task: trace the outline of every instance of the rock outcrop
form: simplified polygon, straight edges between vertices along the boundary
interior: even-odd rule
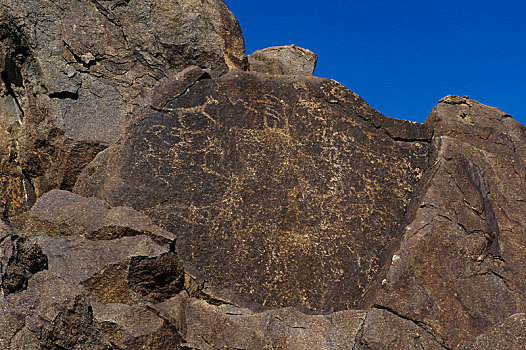
[[[17,241],[23,232],[5,225],[6,237],[2,242],[16,241],[17,247],[24,246],[30,247],[37,258],[30,260],[27,253],[17,255],[16,266],[30,266],[27,261],[34,261],[33,268],[25,268],[33,274],[26,284],[7,294],[5,283],[11,281],[9,271],[2,274],[2,294],[0,298],[1,328],[6,335],[0,337],[0,343],[3,349],[120,349],[124,348],[175,349],[183,341],[175,327],[163,319],[144,302],[161,301],[184,290],[184,274],[182,264],[171,248],[171,241],[165,238],[170,234],[146,222],[136,222],[143,216],[130,208],[111,208],[99,200],[81,197],[66,191],[52,191],[40,199],[28,214],[30,220],[22,220],[26,239],[19,245]],[[13,257],[4,253],[1,257],[3,271],[5,265],[12,266]],[[21,248],[1,250],[18,252]],[[100,235],[93,235],[93,230],[99,231]],[[43,232],[37,232],[35,228],[42,228]]]
[[[148,2],[142,1],[127,1],[63,0],[44,4],[40,1],[4,0],[1,5],[0,26],[0,134],[0,188],[9,195],[0,201],[1,208],[8,216],[26,210],[38,196],[53,188],[71,189],[80,170],[100,151],[114,142],[128,121],[133,119],[133,111],[154,86],[192,64],[223,74],[231,69],[245,69],[247,64],[243,39],[237,20],[221,0],[175,0]]]
[[[524,199],[526,192],[526,129],[504,112],[463,97],[448,96],[440,101],[425,123],[434,129],[432,163],[422,180],[422,189],[408,212],[404,236],[400,246],[394,254],[382,288],[375,299],[375,304],[432,329],[437,337],[451,349],[475,337],[491,326],[500,323],[513,314],[523,312],[526,292],[524,264],[526,243],[524,218],[526,214]]]
[[[448,96],[440,101],[424,124],[391,119],[378,113],[356,94],[332,80],[308,76],[313,56],[296,57],[297,47],[280,48],[276,60],[247,64],[239,24],[222,1],[64,1],[50,2],[4,0],[0,17],[0,186],[0,349],[90,350],[157,349],[346,349],[483,350],[524,348],[526,313],[526,128],[504,112],[464,97]]]
[[[311,51],[294,45],[278,46],[266,48],[255,52],[248,56],[249,71],[277,75],[291,75],[312,76],[316,66],[318,56]]]
[[[396,232],[407,204],[427,164],[431,132],[426,126],[388,119],[372,109],[356,95],[333,81],[317,78],[289,78],[250,73],[233,72],[216,79],[204,79],[193,83],[184,94],[168,100],[160,110],[152,110],[130,128],[122,139],[99,155],[81,174],[73,191],[86,196],[96,196],[115,206],[126,205],[149,215],[160,225],[177,235],[177,248],[188,267],[194,269],[228,300],[248,299],[242,305],[249,306],[251,302],[268,307],[298,306],[314,311],[336,311],[359,305],[387,255],[388,248],[397,239]]]
[[[526,327],[526,315],[522,313],[512,315],[500,324],[489,329],[472,343],[466,346],[463,350],[485,349],[508,350],[516,350],[523,349],[526,342],[526,335],[525,331]]]

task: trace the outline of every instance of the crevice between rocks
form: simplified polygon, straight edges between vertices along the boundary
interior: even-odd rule
[[[174,96],[171,96],[169,100],[165,101],[161,106],[155,106],[151,104],[150,103],[150,108],[155,111],[160,112],[165,112],[169,111],[166,107],[170,102],[184,95],[189,92],[191,88],[192,88],[198,83],[203,80],[212,79],[212,77],[209,72],[203,71],[203,73],[198,77],[189,85],[181,92]]]
[[[391,265],[391,258],[396,251],[399,250],[401,243],[406,233],[406,228],[414,219],[422,203],[422,198],[427,192],[440,166],[440,154],[433,143],[433,137],[428,141],[415,141],[418,142],[428,142],[431,144],[428,152],[428,156],[427,164],[420,180],[415,185],[415,189],[405,208],[399,224],[395,229],[395,235],[389,246],[385,250],[383,261],[379,263],[378,272],[367,288],[357,306],[365,309],[370,308],[374,305],[376,296],[382,287],[381,282],[386,276]],[[416,232],[418,233],[424,227],[430,224],[428,222]],[[434,135],[434,129],[431,134]],[[381,128],[380,124],[377,128]]]
[[[52,99],[65,99],[78,100],[79,96],[78,92],[62,91],[58,92],[50,93],[48,96]]]
[[[20,70],[16,65],[16,63],[7,56],[5,58],[5,69],[0,73],[0,77],[3,82],[6,89],[7,95],[11,97],[14,101],[16,106],[20,113],[21,117],[19,121],[21,123],[25,118],[24,114],[24,110],[21,102],[17,96],[14,90],[13,86],[16,87],[23,88],[23,81],[22,76]]]
[[[390,313],[397,317],[407,321],[411,322],[424,331],[446,350],[453,350],[445,345],[443,340],[439,339],[438,337],[434,335],[432,331],[432,327],[424,322],[420,321],[414,320],[409,317],[399,313],[392,309],[386,306],[376,304],[371,308],[385,311]]]

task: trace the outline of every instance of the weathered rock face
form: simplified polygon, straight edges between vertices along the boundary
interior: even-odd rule
[[[221,0],[115,1],[62,0],[44,4],[40,1],[7,0],[2,2],[2,12],[0,16],[0,134],[0,186],[7,195],[0,202],[5,215],[9,216],[24,210],[41,194],[53,188],[71,189],[79,172],[96,154],[116,140],[134,109],[154,85],[191,65],[214,70],[221,74],[231,69],[246,69],[243,38],[236,19]]]
[[[129,349],[143,348],[152,349],[177,349],[182,341],[177,329],[152,311],[146,303],[151,300],[160,301],[170,298],[185,289],[182,264],[170,247],[172,242],[166,238],[169,234],[161,229],[145,222],[140,230],[136,219],[144,216],[130,208],[112,208],[99,200],[84,198],[65,191],[54,191],[45,195],[32,209],[25,224],[26,235],[3,223],[0,255],[1,271],[0,280],[3,292],[0,297],[0,344],[3,349]],[[111,227],[113,231],[121,234],[100,236],[91,234],[96,227]],[[25,283],[17,283],[13,277],[18,271]],[[49,232],[37,232],[36,227],[41,227]],[[62,216],[65,211],[72,213],[71,217]],[[153,240],[162,235],[159,244]],[[81,212],[88,214],[82,217]]]
[[[313,58],[295,46],[261,51],[250,59],[252,72],[228,70],[247,67],[238,23],[221,1],[56,1],[52,2],[5,0],[0,5],[0,187],[0,349],[88,350],[161,349],[352,349],[479,350],[524,349],[526,313],[526,129],[504,112],[464,97],[448,96],[439,102],[424,125],[391,119],[380,115],[355,94],[332,80],[308,77]]]
[[[424,176],[422,189],[408,213],[406,231],[399,249],[394,255],[382,288],[375,299],[376,304],[406,318],[411,319],[431,330],[449,348],[461,347],[464,342],[474,338],[493,325],[501,323],[509,316],[524,310],[526,285],[525,274],[526,242],[524,220],[525,215],[526,175],[525,161],[526,129],[502,111],[466,98],[448,96],[440,102],[426,122],[434,129],[432,165]]]
[[[526,315],[523,313],[512,315],[500,324],[487,330],[485,333],[480,336],[471,344],[466,346],[464,350],[486,349],[507,350],[516,350],[523,349],[526,342]]]
[[[41,197],[37,203],[27,212],[11,219],[11,222],[29,235],[44,233],[50,236],[64,236],[76,234],[84,236],[89,239],[100,240],[110,240],[126,236],[147,235],[160,244],[170,244],[175,239],[174,235],[154,225],[149,217],[130,208],[124,207],[111,207],[104,201],[94,198],[85,198],[67,191],[57,190],[52,190]]]
[[[8,231],[6,226],[1,229],[0,243],[0,249],[3,257],[0,270],[1,274],[1,289],[5,295],[18,292],[27,288],[27,284],[30,277],[34,274],[47,268],[47,258],[42,252],[39,246],[28,241],[25,237],[14,234]]]
[[[317,311],[341,310],[359,304],[386,255],[386,250],[397,237],[397,229],[416,184],[426,166],[430,134],[426,126],[388,119],[372,109],[356,95],[333,81],[316,78],[280,78],[251,73],[234,72],[215,80],[207,79],[196,82],[181,95],[168,101],[159,111],[152,111],[130,129],[122,140],[102,153],[85,169],[74,190],[83,195],[97,196],[113,205],[128,205],[149,215],[177,236],[177,249],[188,266],[229,299],[237,300],[241,297],[265,306],[298,306]]]
[[[311,51],[294,45],[280,46],[266,48],[255,52],[248,56],[249,67],[249,71],[277,75],[294,75],[309,76],[313,75],[317,62],[318,56]]]
[[[398,328],[410,337],[419,331],[418,326],[380,310],[347,310],[325,315],[306,315],[294,308],[284,308],[258,313],[249,309],[223,303],[202,293],[195,294],[195,286],[204,283],[195,280],[183,271],[181,262],[173,251],[173,244],[159,244],[152,240],[153,233],[163,230],[151,225],[140,234],[133,234],[116,237],[89,237],[93,227],[98,227],[101,220],[95,216],[85,217],[74,214],[81,209],[87,213],[98,213],[108,222],[114,209],[99,200],[79,196],[66,191],[52,191],[39,199],[32,210],[25,228],[32,243],[25,239],[20,242],[38,252],[39,258],[28,260],[33,262],[46,261],[36,269],[25,287],[6,293],[6,274],[0,275],[0,280],[4,294],[0,295],[0,344],[3,349],[83,349],[87,350],[114,349],[284,349],[299,350],[313,347],[317,349],[348,349],[359,343],[362,347],[370,342],[380,348],[402,342],[378,333],[378,328]],[[6,249],[7,245],[17,245],[23,232],[1,222],[2,244],[0,259],[3,272],[11,258],[10,251],[17,253],[20,249]],[[127,213],[111,224],[115,230],[129,227],[139,213],[127,207]],[[412,341],[429,349],[442,349],[430,335],[422,334],[421,338]],[[63,227],[38,233],[34,224],[37,220],[46,220],[49,227]],[[61,214],[70,209],[73,215],[66,220]],[[47,212],[37,209],[46,206]]]

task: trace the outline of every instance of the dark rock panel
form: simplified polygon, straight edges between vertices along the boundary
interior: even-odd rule
[[[0,146],[0,189],[7,189],[0,200],[0,214],[11,215],[22,212],[33,204],[36,197],[54,188],[71,189],[79,172],[100,151],[115,141],[133,115],[133,111],[153,87],[186,67],[194,65],[223,74],[231,69],[246,69],[247,63],[244,50],[244,41],[237,20],[221,0],[205,0],[131,1],[62,0],[43,5],[41,1],[6,0],[2,2],[0,18]]]
[[[19,292],[27,288],[28,281],[31,276],[40,271],[47,269],[48,265],[48,261],[47,257],[42,251],[39,245],[19,235],[12,229],[11,233],[6,235],[0,234],[0,287],[4,295]]]
[[[255,52],[248,56],[249,67],[249,71],[278,75],[293,75],[312,76],[316,66],[318,56],[311,51],[294,45],[280,46],[266,48]]]
[[[182,263],[174,252],[170,252],[157,257],[152,258],[141,256],[132,257],[131,259],[127,277],[128,284],[133,291],[139,294],[146,299],[157,301],[163,301],[181,292],[184,288],[184,269]]]
[[[319,78],[299,78],[271,76],[254,73],[233,72],[216,79],[201,79],[178,95],[147,112],[116,144],[103,152],[84,170],[75,187],[75,192],[88,196],[96,196],[113,205],[127,205],[149,215],[159,224],[178,236],[177,250],[189,270],[206,280],[228,300],[242,296],[262,306],[298,306],[318,311],[340,310],[358,305],[384,259],[386,250],[397,237],[396,231],[417,183],[426,168],[431,131],[424,125],[389,119],[376,112],[355,94],[333,81]]]
[[[525,162],[526,129],[502,111],[466,98],[447,96],[437,105],[426,123],[434,128],[433,165],[424,175],[422,188],[408,212],[404,235],[399,248],[392,256],[390,266],[376,298],[376,304],[421,325],[432,332],[448,348],[462,347],[465,342],[476,337],[493,325],[501,323],[511,315],[524,310],[526,289],[524,255],[526,244],[524,221],[526,210],[524,199],[526,192],[526,173]]]

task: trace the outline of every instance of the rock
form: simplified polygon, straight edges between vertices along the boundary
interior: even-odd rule
[[[390,119],[377,112],[355,94],[332,80],[311,77],[317,56],[296,46],[269,48],[245,57],[241,32],[235,18],[221,0],[97,1],[60,0],[52,2],[4,0],[0,14],[0,175],[0,349],[13,350],[251,349],[462,350],[524,349],[526,304],[526,128],[498,109],[461,96],[445,96],[423,124]]]
[[[94,319],[101,323],[106,337],[116,349],[186,349],[179,345],[185,342],[184,341],[175,326],[160,316],[150,307],[143,305],[104,304],[98,303],[93,303],[93,315]]]
[[[4,295],[19,292],[27,288],[27,284],[30,277],[37,272],[47,269],[48,265],[48,260],[46,255],[42,251],[39,245],[34,243],[5,226],[5,231],[0,233],[0,288]]]
[[[524,335],[524,230],[525,128],[501,111],[466,98],[447,96],[436,106],[425,125],[393,120],[378,114],[354,94],[332,81],[318,78],[281,77],[239,72],[214,77],[199,67],[191,67],[158,88],[155,96],[123,138],[100,154],[84,169],[74,190],[101,198],[87,197],[58,189],[42,195],[28,212],[10,218],[12,225],[0,221],[1,249],[0,344],[7,349],[207,349],[236,348],[259,349],[478,349],[521,348]],[[359,213],[364,220],[350,227],[340,219],[359,198],[355,211],[368,205],[371,210]],[[357,252],[355,263],[344,265],[349,256],[321,254],[342,245]],[[320,212],[319,224],[304,215],[318,203],[334,209]],[[330,271],[312,268],[340,261],[344,279]],[[275,101],[272,109],[264,109],[247,92]],[[280,215],[304,196],[308,202],[290,215]],[[320,250],[300,250],[292,239],[304,244],[316,242]],[[255,233],[269,237],[292,237],[289,241],[258,238]],[[355,285],[365,287],[354,294],[347,291]],[[348,268],[366,263],[368,271]],[[312,234],[312,242],[295,232]],[[292,189],[302,189],[301,193],[289,198]],[[374,242],[360,241],[360,233]],[[282,282],[271,278],[284,275]]]
[[[177,251],[185,262],[186,270],[209,283],[217,297],[252,307],[300,306],[315,311],[336,311],[360,304],[385,257],[386,249],[397,239],[396,232],[413,191],[426,166],[431,132],[424,125],[392,120],[379,114],[353,93],[330,79],[270,76],[254,73],[233,72],[216,79],[198,80],[182,94],[178,94],[143,116],[120,141],[100,154],[83,172],[74,190],[84,196],[97,196],[114,206],[125,205],[149,215],[160,225],[177,235]]]
[[[524,348],[524,344],[526,344],[526,314],[521,313],[510,316],[502,323],[489,329],[475,340],[472,345],[467,345],[463,350],[483,350],[487,349],[504,350],[519,350]]]
[[[249,310],[228,305],[217,306],[211,305],[202,300],[187,297],[182,294],[155,306],[161,316],[175,325],[180,329],[185,340],[184,347],[195,349],[272,349],[295,350],[313,348],[323,350],[350,349],[354,346],[356,336],[362,326],[365,313],[361,311],[350,310],[338,312],[326,315],[306,315],[293,308],[287,308],[255,313]]]
[[[19,239],[14,242],[12,242],[13,246],[12,248],[14,255],[10,257],[9,261],[3,269],[2,284],[2,288],[5,294],[15,293],[24,289],[27,287],[27,280],[35,273],[43,270],[47,268],[47,257],[44,255],[39,247],[28,243],[24,239]]]
[[[48,349],[79,349],[110,350],[114,348],[108,340],[104,338],[100,323],[94,320],[92,308],[87,303],[84,297],[76,297],[74,300],[67,304],[65,308],[59,313],[53,321],[53,327],[44,334],[42,344],[43,348]]]
[[[397,349],[418,350],[422,349],[431,350],[431,349],[442,350],[446,349],[434,338],[433,334],[411,321],[400,317],[386,310],[377,309],[373,309],[367,312],[360,331],[357,336],[356,343],[352,350],[370,350]]]
[[[425,123],[434,128],[432,165],[423,177],[421,191],[408,211],[405,232],[399,248],[395,251],[384,282],[376,296],[375,303],[419,324],[430,330],[447,348],[455,348],[478,336],[493,325],[501,323],[511,315],[523,310],[525,283],[525,258],[526,239],[523,234],[526,209],[524,205],[526,169],[525,164],[526,129],[502,111],[466,98],[447,96],[437,105]]]
[[[278,75],[291,75],[312,76],[316,66],[318,56],[311,51],[294,45],[282,46],[271,47],[256,51],[248,56],[249,67],[249,71]]]
[[[161,316],[182,330],[182,334],[189,348],[206,349],[282,349],[286,350],[315,348],[320,350],[367,349],[407,349],[444,350],[445,348],[437,342],[431,334],[412,322],[401,318],[385,310],[373,309],[368,311],[348,310],[322,315],[310,315],[301,313],[295,308],[285,308],[256,313],[249,310],[229,305],[216,306],[181,294],[155,306]]]
[[[176,236],[153,224],[152,220],[147,216],[127,207],[111,207],[104,201],[94,198],[86,198],[70,192],[61,190],[52,190],[42,196],[28,212],[11,219],[12,223],[22,229],[28,234],[39,234],[44,233],[50,236],[80,235],[93,240],[110,240],[128,236],[147,235],[160,244],[171,245]]]
[[[179,293],[184,289],[184,269],[182,263],[174,252],[170,252],[157,257],[152,258],[141,256],[131,258],[127,276],[128,284],[133,291],[150,300],[161,301]]]
[[[43,6],[40,1],[5,0],[2,4],[0,19],[0,134],[0,187],[5,195],[0,200],[0,213],[7,217],[27,210],[40,195],[54,188],[71,189],[84,165],[90,162],[96,154],[115,141],[133,115],[133,111],[153,87],[191,65],[214,70],[220,75],[231,69],[245,69],[247,65],[244,49],[244,41],[237,20],[221,0],[166,0],[153,3],[144,1],[85,1],[63,0],[48,6]]]
[[[41,197],[32,209],[28,218],[31,223],[41,219],[41,227],[49,227],[49,234],[35,232],[38,225],[30,224],[22,227],[26,232],[18,231],[6,224],[0,225],[2,254],[2,293],[0,297],[0,324],[2,328],[0,335],[0,344],[6,344],[5,349],[33,348],[38,349],[134,349],[138,348],[163,349],[177,349],[183,341],[176,329],[145,304],[150,301],[162,301],[180,293],[184,288],[184,273],[181,262],[163,237],[162,246],[154,242],[152,232],[164,232],[145,221],[141,224],[151,232],[137,231],[132,235],[116,236],[90,236],[89,232],[115,214],[120,222],[132,223],[133,213],[144,220],[144,216],[131,210],[116,212],[99,200],[83,198],[65,191],[56,190]],[[12,266],[24,272],[24,288],[8,289],[13,283],[6,286],[6,279]],[[69,232],[51,229],[55,227],[72,228]],[[82,212],[89,214],[85,218],[80,217]],[[94,218],[100,215],[99,222]],[[43,224],[45,219],[49,226]]]

